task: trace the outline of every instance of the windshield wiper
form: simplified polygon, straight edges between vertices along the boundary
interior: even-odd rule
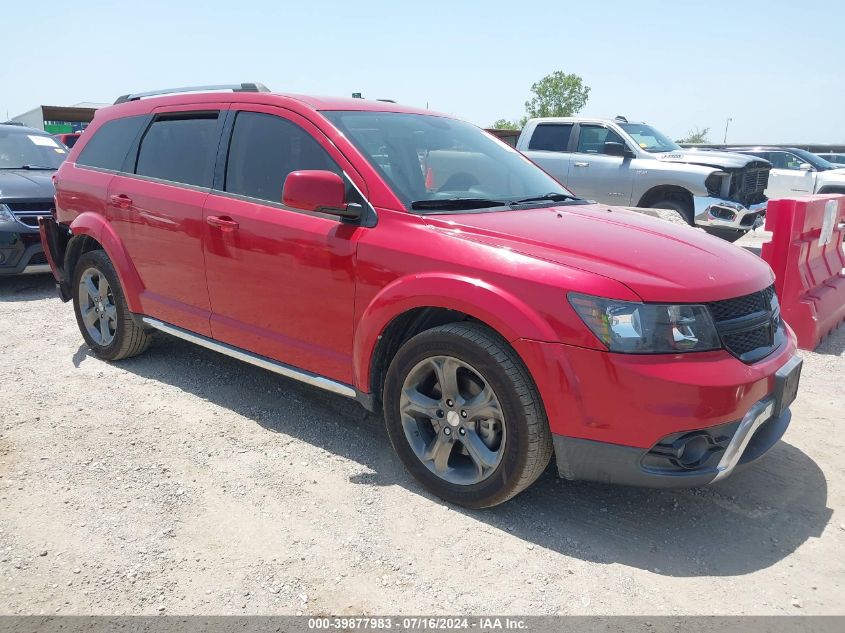
[[[532,202],[549,201],[561,202],[567,200],[578,200],[578,197],[572,195],[559,193],[549,193],[542,195],[529,197],[512,202],[512,204],[523,204]]]
[[[54,170],[58,169],[54,167],[35,165],[28,164],[24,165],[15,167],[0,167],[0,169],[9,170]]]
[[[450,198],[448,199],[439,199],[419,200],[411,202],[411,208],[415,210],[464,210],[484,208],[488,207],[507,206],[511,203],[507,201],[482,198]]]

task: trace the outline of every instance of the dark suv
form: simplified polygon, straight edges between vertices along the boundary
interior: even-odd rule
[[[52,214],[54,190],[51,178],[67,154],[67,149],[44,132],[31,128],[0,124],[0,275],[11,275],[23,272],[49,272],[38,231],[38,217]]]

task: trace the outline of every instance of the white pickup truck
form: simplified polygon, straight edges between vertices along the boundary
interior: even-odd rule
[[[628,122],[623,116],[612,119],[568,117],[564,118],[542,118],[529,120],[517,140],[516,148],[544,169],[578,196],[611,205],[672,209],[682,215],[686,221],[726,240],[733,241],[762,224],[767,202],[764,192],[768,182],[770,163],[752,156],[725,152],[685,150],[648,124]]]
[[[800,195],[833,193],[845,195],[845,165],[832,163],[810,152],[795,148],[770,147],[734,148],[729,150],[764,159],[772,164],[766,196],[772,199]]]

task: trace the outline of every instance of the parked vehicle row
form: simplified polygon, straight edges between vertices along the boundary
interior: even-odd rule
[[[38,232],[38,218],[50,215],[54,207],[54,191],[51,177],[66,156],[67,149],[42,131],[20,126],[0,124],[0,275],[11,275],[23,272],[48,271],[47,265]]]
[[[612,119],[570,117],[529,119],[515,146],[559,181],[583,197],[606,204],[675,210],[691,225],[702,227],[708,232],[729,241],[734,241],[763,223],[767,202],[764,192],[768,183],[770,164],[766,161],[735,153],[685,150],[650,125],[628,121],[623,116]]]
[[[56,174],[56,217],[41,219],[42,238],[63,300],[71,301],[82,336],[95,355],[113,361],[143,353],[156,329],[360,402],[384,415],[390,441],[409,472],[436,496],[476,509],[501,503],[527,487],[543,472],[553,454],[564,478],[660,487],[701,485],[720,480],[766,453],[786,430],[800,374],[794,334],[781,318],[771,270],[764,261],[725,242],[644,215],[581,199],[521,154],[470,124],[425,110],[385,102],[272,94],[259,85],[241,84],[234,92],[128,95],[100,111]],[[744,184],[751,170],[769,171],[767,163],[743,156],[717,168],[684,164],[684,157],[659,159],[656,154],[639,169],[687,168],[724,200],[753,205],[763,190]],[[647,129],[627,130],[619,143],[574,121],[571,138],[588,140],[598,155],[620,158],[633,137],[645,152]]]

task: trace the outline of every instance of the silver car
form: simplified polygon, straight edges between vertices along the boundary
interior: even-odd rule
[[[621,116],[613,119],[570,117],[566,118],[543,118],[528,120],[515,146],[578,196],[612,205],[671,209],[680,213],[689,224],[700,226],[710,233],[732,242],[763,223],[767,202],[764,192],[768,183],[770,163],[757,157],[727,152],[683,149],[654,128],[644,123],[631,123]]]

